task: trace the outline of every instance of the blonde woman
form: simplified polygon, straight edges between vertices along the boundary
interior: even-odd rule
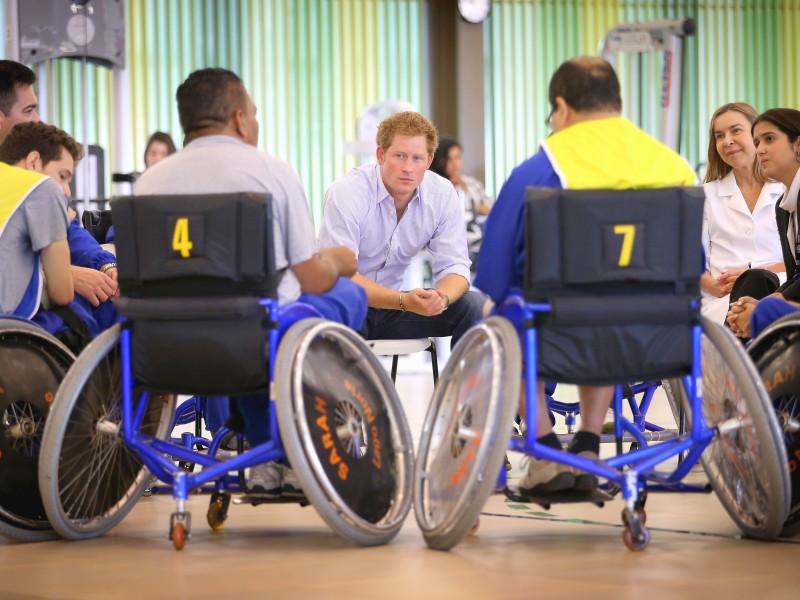
[[[749,104],[737,102],[724,105],[715,111],[710,123],[707,173],[703,187],[706,195],[703,230],[703,242],[706,258],[706,270],[701,279],[703,294],[702,314],[717,322],[724,322],[730,302],[741,296],[763,297],[775,291],[785,279],[785,270],[775,217],[775,204],[785,190],[781,183],[767,182],[756,173],[756,151],[750,127],[759,113]],[[748,271],[748,275],[740,280],[740,276]]]

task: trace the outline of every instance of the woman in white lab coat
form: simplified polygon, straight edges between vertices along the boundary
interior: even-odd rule
[[[747,286],[739,285],[734,293],[759,298],[769,295],[785,280],[785,270],[776,222],[774,205],[784,191],[784,185],[774,182],[765,182],[758,172],[756,165],[756,150],[751,132],[752,123],[759,114],[747,103],[731,103],[718,108],[711,120],[707,170],[704,186],[706,196],[703,229],[703,243],[706,259],[706,270],[701,279],[703,296],[702,315],[724,324],[733,287],[740,275],[750,269],[763,271],[751,274],[743,280],[748,282]]]

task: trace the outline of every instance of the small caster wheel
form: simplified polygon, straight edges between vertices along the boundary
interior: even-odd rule
[[[479,529],[480,525],[480,520],[478,517],[475,522],[471,528],[467,531],[467,535],[476,535]]]
[[[634,528],[628,524],[623,531],[623,542],[629,550],[636,551],[640,551],[646,548],[650,540],[650,531],[643,527],[638,527],[639,531],[638,534],[634,533]]]
[[[173,545],[176,550],[182,550],[185,544],[186,538],[185,526],[182,522],[178,522],[173,525],[171,532],[171,537]]]
[[[230,493],[223,493],[213,492],[207,514],[207,521],[212,530],[217,531],[223,527],[228,515],[228,510],[231,499]]]
[[[184,512],[175,512],[170,517],[170,525],[169,538],[172,542],[176,550],[182,550],[186,542],[191,536],[190,530],[191,524],[191,514]]]
[[[647,517],[645,509],[643,508],[639,508],[637,507],[634,512],[635,512],[637,518],[641,526],[645,526]]]

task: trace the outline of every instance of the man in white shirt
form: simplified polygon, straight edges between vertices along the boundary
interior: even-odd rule
[[[469,292],[470,268],[462,213],[453,183],[428,170],[438,143],[438,134],[432,123],[416,112],[395,113],[380,124],[377,136],[377,163],[352,169],[333,183],[326,193],[323,220],[319,235],[319,246],[344,245],[354,251],[358,258],[358,272],[352,279],[366,290],[369,309],[361,334],[368,339],[406,339],[431,336],[437,337],[452,336],[454,345],[471,325],[482,317],[486,297],[478,292]],[[430,251],[435,288],[402,290],[403,276],[411,261],[423,247]]]

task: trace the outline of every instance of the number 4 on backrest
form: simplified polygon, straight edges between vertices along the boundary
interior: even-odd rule
[[[189,223],[188,218],[178,218],[175,225],[172,243],[172,249],[180,253],[183,258],[189,258],[193,245],[189,237]]]
[[[635,235],[635,225],[631,224],[614,225],[614,233],[623,236],[623,238],[618,265],[621,267],[627,267],[630,265]]]

